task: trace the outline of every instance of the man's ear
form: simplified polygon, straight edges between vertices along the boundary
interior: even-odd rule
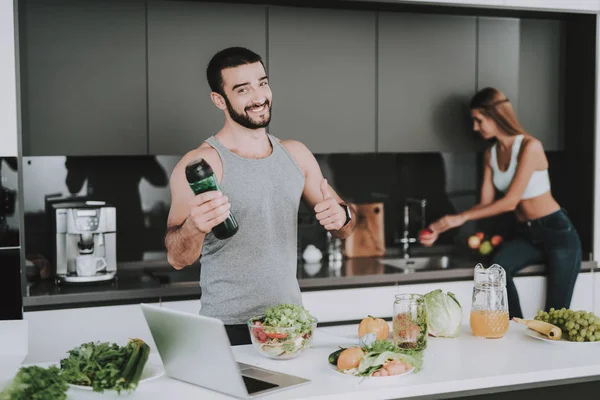
[[[211,92],[210,96],[212,101],[219,109],[224,110],[228,107],[227,106],[224,97],[218,93],[214,92]]]

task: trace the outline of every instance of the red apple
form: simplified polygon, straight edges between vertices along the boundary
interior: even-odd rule
[[[419,233],[419,237],[429,236],[430,235],[434,233],[430,228],[423,228],[425,229],[421,229]]]
[[[491,239],[491,244],[495,247],[497,247],[503,240],[503,238],[499,235],[493,235]]]
[[[481,239],[477,235],[473,235],[468,238],[468,245],[470,248],[475,250],[478,249],[481,243]]]
[[[485,234],[482,232],[478,232],[474,235],[478,237],[480,241],[483,241],[485,237]]]

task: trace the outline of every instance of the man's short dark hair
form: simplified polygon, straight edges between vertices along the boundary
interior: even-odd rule
[[[214,55],[208,64],[206,72],[208,83],[212,91],[220,94],[224,96],[224,88],[222,74],[222,69],[231,68],[247,64],[259,62],[264,66],[261,56],[246,48],[240,47],[231,47],[220,51]]]

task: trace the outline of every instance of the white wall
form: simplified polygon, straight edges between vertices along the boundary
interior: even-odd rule
[[[17,138],[16,78],[14,22],[13,0],[2,0],[0,3],[0,157],[9,156],[15,157],[18,155]]]
[[[487,8],[495,8],[518,9],[558,12],[570,12],[593,13],[600,12],[600,0],[369,0],[372,1],[382,1],[392,3],[412,3],[437,4],[463,6],[471,6]],[[355,0],[346,0],[350,2]]]
[[[156,352],[155,345],[139,305],[114,306],[31,312],[25,312],[24,317],[29,323],[29,343],[27,363],[48,362],[60,360],[69,349],[88,341],[110,341],[124,345],[130,337],[140,337],[151,346],[152,352]],[[368,315],[383,317],[392,317],[394,296],[398,293],[426,293],[437,288],[454,293],[463,307],[463,323],[468,324],[471,305],[472,285],[471,281],[426,284],[303,292],[304,306],[321,322],[359,320]],[[519,277],[516,281],[525,318],[531,318],[544,305],[545,277]],[[579,275],[571,308],[578,309],[592,310],[593,279],[590,273]],[[197,314],[200,308],[200,300],[162,302],[161,307]]]
[[[593,308],[593,312],[597,315],[600,315],[600,274],[596,272],[595,274],[591,274],[594,280],[594,289],[592,295]]]

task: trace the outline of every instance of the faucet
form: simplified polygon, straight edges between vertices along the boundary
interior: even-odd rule
[[[421,211],[421,229],[425,229],[425,212],[427,203],[426,199],[407,198],[405,202],[404,209],[404,218],[403,233],[403,237],[396,242],[403,243],[403,256],[405,260],[409,260],[409,251],[408,253],[410,243],[416,243],[417,239],[409,237],[410,217],[409,219],[410,204],[415,204],[420,205]]]

